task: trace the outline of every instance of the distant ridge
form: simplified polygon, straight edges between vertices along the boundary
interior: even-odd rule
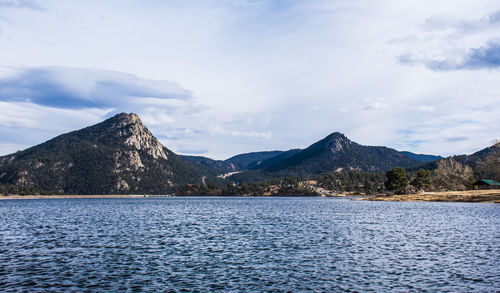
[[[441,156],[432,155],[422,154],[417,154],[407,151],[402,151],[401,153],[412,159],[422,162],[431,162],[439,160],[444,158]]]
[[[500,143],[498,143],[469,155],[463,155],[453,156],[447,159],[452,159],[457,162],[463,165],[471,167],[477,179],[488,179],[498,181],[500,181]],[[434,163],[438,163],[446,159],[443,159],[438,161],[430,163],[430,168],[435,168],[438,166]]]
[[[257,152],[238,155],[224,161],[213,160],[203,157],[196,157],[184,156],[182,157],[198,166],[210,174],[220,174],[238,171],[247,171],[242,173],[234,175],[229,178],[237,180],[241,178],[252,181],[252,177],[257,181],[266,178],[276,178],[286,176],[312,176],[328,172],[356,171],[375,172],[382,172],[397,166],[405,168],[415,167],[425,163],[440,160],[441,156],[415,154],[410,152],[402,152],[382,146],[364,146],[350,140],[343,133],[335,132],[305,149],[294,149],[286,151]]]
[[[240,170],[234,165],[226,161],[220,160],[216,160],[201,156],[195,156],[181,155],[182,159],[183,159],[190,163],[194,165],[208,174],[215,176],[223,174]]]
[[[418,164],[417,161],[407,157],[396,150],[385,147],[371,146],[364,146],[350,140],[343,134],[338,132],[334,132],[323,139],[313,144],[307,148],[282,161],[275,165],[268,167],[267,170],[272,171],[289,170],[298,174],[318,174],[326,171],[345,170],[372,171],[385,171],[397,166],[406,167]]]
[[[283,151],[263,151],[259,152],[255,152],[247,153],[236,155],[224,161],[231,163],[239,170],[248,169],[250,165],[257,164],[261,161],[271,158],[283,153]]]
[[[415,160],[393,149],[380,146],[364,146],[350,140],[343,134],[335,132],[304,149],[291,150],[283,153],[273,158],[268,159],[262,162],[264,168],[252,170],[247,173],[237,174],[231,177],[236,180],[243,178],[246,180],[253,177],[260,178],[273,178],[285,176],[313,176],[328,172],[358,171],[373,172],[380,172],[385,171],[397,166],[404,167],[404,168],[418,165],[423,162]]]
[[[254,170],[265,169],[269,167],[277,164],[302,151],[302,149],[294,149],[282,152],[281,152],[277,155],[261,161],[255,161],[248,165],[248,169],[250,170]]]
[[[266,160],[270,158],[273,158],[284,152],[281,151],[263,151],[261,152],[253,152],[241,154],[236,155],[228,159],[224,160],[214,160],[206,157],[200,156],[194,156],[182,155],[182,158],[208,173],[214,175],[218,175],[236,171],[246,170],[251,169],[255,169],[261,162]]]

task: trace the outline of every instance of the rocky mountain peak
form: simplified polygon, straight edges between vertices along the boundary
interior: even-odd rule
[[[34,187],[47,191],[58,193],[89,194],[130,193],[154,193],[161,194],[170,193],[183,184],[199,182],[203,174],[200,170],[190,165],[161,144],[135,114],[120,113],[100,123],[85,128],[60,135],[48,141],[15,154],[0,157],[0,184],[10,184],[29,188]]]
[[[105,121],[110,126],[110,130],[117,136],[124,139],[124,144],[133,147],[137,150],[145,151],[155,159],[160,158],[167,159],[167,155],[162,144],[154,136],[142,122],[138,115],[134,113],[126,114],[128,113],[120,113]]]
[[[138,115],[134,113],[130,113],[128,114],[124,112],[122,112],[108,119],[107,121],[112,123],[114,127],[121,127],[132,124],[138,124],[144,126],[141,120]]]
[[[325,144],[325,148],[330,150],[333,153],[335,153],[343,150],[348,147],[352,144],[352,141],[348,139],[345,135],[339,132],[334,132],[328,136],[323,140]]]

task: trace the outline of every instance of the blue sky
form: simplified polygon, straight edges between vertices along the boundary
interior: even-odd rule
[[[500,137],[500,6],[499,1],[266,1],[262,0],[212,1],[72,1],[0,0],[0,155],[35,145],[62,133],[94,124],[118,112],[136,112],[165,146],[179,153],[203,155],[220,159],[244,152],[305,147],[336,130],[358,142],[367,145],[384,145],[401,150],[444,155],[469,153],[487,146]]]

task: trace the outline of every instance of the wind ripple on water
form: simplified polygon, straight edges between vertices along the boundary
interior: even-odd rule
[[[365,202],[323,198],[160,198],[154,199],[88,199],[6,200],[0,202],[0,291],[155,291],[162,290],[185,291],[430,291],[450,292],[485,291],[496,292],[500,287],[499,263],[500,255],[499,210],[497,205],[482,204]]]

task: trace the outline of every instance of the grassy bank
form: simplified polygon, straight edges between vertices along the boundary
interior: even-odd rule
[[[465,202],[500,203],[500,190],[480,190],[458,191],[434,192],[428,192],[413,194],[404,195],[382,196],[375,196],[371,197],[363,198],[363,200],[377,201],[411,201],[415,202],[418,201],[441,202]]]

